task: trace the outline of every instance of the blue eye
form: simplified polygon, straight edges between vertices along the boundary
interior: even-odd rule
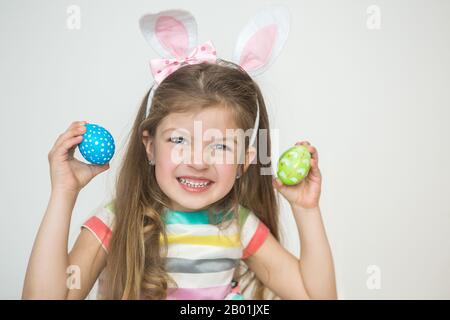
[[[230,149],[226,146],[228,145],[222,144],[217,144],[214,146],[218,146],[222,147],[218,150],[228,150]]]
[[[176,136],[178,137],[171,137],[167,140],[175,144],[183,144],[187,143],[187,141],[184,137],[180,136]],[[223,144],[216,144],[212,146],[214,147],[218,150],[230,150],[230,149],[227,145]],[[219,148],[216,148],[217,147]]]
[[[169,138],[168,142],[169,141],[172,142],[176,144],[178,144],[183,141],[185,141],[183,137],[179,136],[177,137],[173,137]]]

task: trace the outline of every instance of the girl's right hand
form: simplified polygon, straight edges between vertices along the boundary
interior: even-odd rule
[[[77,193],[85,186],[87,185],[92,178],[109,168],[109,163],[102,165],[97,165],[87,164],[74,158],[75,149],[79,143],[81,143],[83,139],[82,135],[86,132],[85,121],[78,121],[72,123],[67,130],[58,137],[53,147],[49,152],[48,157],[50,168],[52,190],[59,190]]]

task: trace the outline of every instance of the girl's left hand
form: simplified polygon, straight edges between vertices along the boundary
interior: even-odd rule
[[[317,149],[310,145],[309,141],[302,141],[295,144],[296,145],[305,145],[311,154],[311,167],[308,175],[299,184],[290,186],[288,185],[284,185],[278,178],[274,177],[272,178],[273,185],[289,202],[292,207],[304,208],[306,209],[318,207],[321,190],[322,177],[318,165],[318,156]]]

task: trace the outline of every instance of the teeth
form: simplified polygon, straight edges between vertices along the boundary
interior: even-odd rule
[[[187,179],[179,178],[180,183],[187,185],[187,186],[196,188],[208,186],[207,185],[211,183],[209,182],[203,182],[199,183],[188,180]]]

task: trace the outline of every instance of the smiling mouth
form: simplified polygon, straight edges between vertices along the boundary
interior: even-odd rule
[[[203,180],[205,179],[199,180],[189,179],[185,178],[177,177],[178,182],[183,186],[187,187],[191,189],[197,189],[199,190],[204,189],[208,187],[214,183],[213,181],[207,180]]]

